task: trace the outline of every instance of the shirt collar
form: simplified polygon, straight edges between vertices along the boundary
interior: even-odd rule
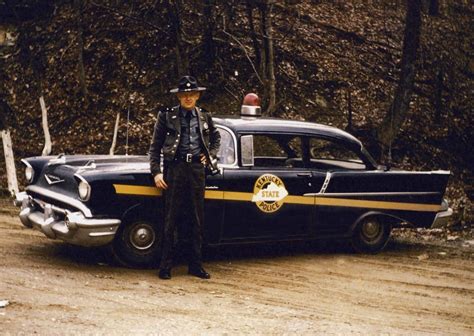
[[[185,109],[181,107],[180,108],[180,112],[181,116],[185,117],[188,112],[192,112],[191,113],[194,118],[196,115],[196,110],[195,108],[190,111]]]

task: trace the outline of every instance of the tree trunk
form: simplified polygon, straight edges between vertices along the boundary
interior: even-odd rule
[[[19,192],[17,179],[15,166],[14,157],[10,132],[9,130],[3,130],[1,131],[5,161],[6,165],[7,177],[8,189],[12,196]]]
[[[406,24],[405,28],[401,66],[401,71],[397,89],[396,88],[394,99],[389,109],[377,131],[379,141],[381,145],[383,154],[385,148],[391,145],[391,144],[398,134],[406,118],[414,85],[414,80],[416,73],[416,64],[417,50],[420,42],[421,20],[421,0],[407,0]]]
[[[181,32],[181,22],[179,14],[181,5],[180,4],[180,0],[167,0],[166,3],[170,22],[171,36],[174,37],[176,64],[176,73],[179,78],[189,73],[189,64],[187,58],[183,56]]]
[[[263,37],[262,39],[263,43],[263,46],[264,47],[260,48],[260,60],[261,58],[260,66],[259,71],[260,69],[260,75],[263,81],[266,81],[267,77],[267,71],[266,66],[268,62],[267,44],[265,43],[265,39],[266,33],[265,35],[266,19],[267,13],[266,8],[266,4],[265,2],[261,4],[260,4],[259,8],[260,16],[260,30]],[[266,96],[266,92],[264,95]]]
[[[443,89],[444,84],[443,81],[444,73],[442,67],[440,66],[437,73],[436,82],[436,87],[435,96],[433,97],[434,101],[435,117],[435,124],[439,124],[439,123],[441,119],[443,104],[442,105]]]
[[[434,16],[438,16],[439,14],[439,0],[430,0],[429,11],[429,15]]]
[[[83,0],[74,0],[74,6],[76,10],[77,14],[77,28],[78,48],[77,53],[78,51],[78,77],[82,96],[85,102],[87,102],[87,96],[88,92],[86,82],[85,70],[84,66],[83,55],[84,50],[83,29],[83,9],[84,5]]]
[[[250,34],[252,41],[254,49],[254,52],[256,60],[256,65],[258,69],[260,69],[262,61],[261,57],[261,53],[259,41],[258,41],[254,23],[253,10],[252,1],[248,0],[246,2],[247,17],[249,22],[250,32]]]
[[[352,105],[351,88],[349,85],[346,92],[347,103],[348,109],[348,124],[346,130],[350,132],[352,132],[352,114],[353,116]]]
[[[268,105],[266,110],[266,114],[270,116],[274,114],[276,107],[276,84],[274,58],[274,54],[272,24],[272,16],[273,0],[266,0],[265,3],[262,19],[264,39],[265,50],[266,54],[266,71],[265,82],[266,90],[265,90],[268,94]]]
[[[109,155],[114,155],[117,139],[118,130],[119,126],[120,117],[120,113],[117,113],[116,119],[113,136],[112,144],[109,151]]]
[[[274,49],[273,45],[272,10],[273,5],[271,4],[268,10],[268,14],[266,34],[266,38],[268,46],[268,70],[269,92],[269,105],[267,109],[267,115],[273,115],[275,111],[276,107],[276,87],[275,68]]]
[[[46,156],[50,154],[52,149],[51,137],[49,132],[49,128],[47,116],[47,111],[45,103],[43,96],[42,95],[39,99],[42,112],[42,125],[45,137],[45,144],[42,152],[42,156]]]
[[[215,0],[204,0],[204,17],[206,21],[205,25],[204,42],[203,40],[204,46],[204,60],[205,66],[209,71],[213,67],[215,60],[216,54],[215,45],[213,39],[213,32],[215,28],[215,23],[214,14],[213,10],[215,5]]]

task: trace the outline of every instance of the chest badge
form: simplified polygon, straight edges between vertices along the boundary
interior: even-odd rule
[[[284,202],[283,202],[288,193],[283,182],[279,177],[272,174],[265,174],[260,176],[255,183],[253,193],[252,202],[256,203],[257,207],[262,211],[268,213],[276,212],[280,209]]]

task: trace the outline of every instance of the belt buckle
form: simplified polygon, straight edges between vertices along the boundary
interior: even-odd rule
[[[188,153],[187,155],[186,153],[186,162],[188,163],[192,162],[192,154]]]

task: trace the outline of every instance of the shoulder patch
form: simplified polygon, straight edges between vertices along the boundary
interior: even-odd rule
[[[172,108],[166,107],[160,109],[159,108],[158,113],[166,113],[172,110],[170,109]]]

